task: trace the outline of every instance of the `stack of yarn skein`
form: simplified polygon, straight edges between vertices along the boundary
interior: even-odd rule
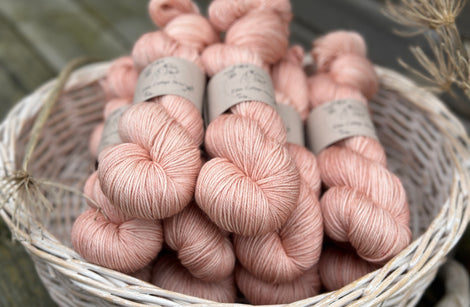
[[[84,189],[89,208],[76,219],[71,234],[73,247],[87,261],[137,277],[165,289],[220,302],[248,301],[253,304],[273,304],[288,303],[316,295],[323,290],[335,290],[379,267],[410,244],[409,211],[405,191],[399,179],[388,170],[385,152],[374,132],[367,105],[378,89],[378,80],[373,67],[366,57],[366,44],[359,34],[346,31],[333,32],[313,41],[311,53],[316,69],[310,77],[304,71],[304,50],[298,46],[289,46],[289,23],[293,15],[289,0],[213,0],[205,18],[191,0],[150,0],[149,13],[159,30],[145,34],[136,40],[131,55],[115,59],[102,83],[107,99],[103,113],[103,122],[97,125],[90,138],[90,153],[97,162],[97,169],[87,180]]]

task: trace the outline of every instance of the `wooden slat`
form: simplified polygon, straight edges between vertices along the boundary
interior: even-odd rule
[[[2,102],[0,106],[0,113],[6,109],[24,95],[32,91],[46,80],[54,76],[56,72],[45,61],[42,57],[35,52],[35,47],[28,42],[16,29],[14,24],[11,24],[0,15],[0,52],[0,65],[1,69],[0,76],[2,85],[10,84],[10,86],[4,86],[0,95]]]
[[[19,100],[45,81],[52,77],[55,73],[35,51],[34,46],[30,44],[16,31],[15,27],[0,15],[0,82],[1,86],[0,95],[0,117],[2,121],[8,110]],[[18,307],[27,306],[55,306],[44,287],[37,274],[29,256],[20,244],[12,242],[10,233],[2,220],[0,220],[0,306]]]
[[[112,5],[112,9],[110,9],[110,3],[105,1],[85,0],[73,0],[76,2],[90,15],[95,17],[100,22],[101,22],[104,28],[110,28],[116,32],[117,36],[121,38],[127,48],[130,50],[137,39],[144,33],[156,30],[157,26],[153,24],[148,14],[148,8],[147,10],[148,0],[137,0],[133,1],[125,0],[113,0]],[[202,14],[206,15],[206,10],[211,0],[200,0],[195,2],[197,2]]]
[[[16,24],[19,32],[31,42],[54,69],[59,70],[71,59],[82,55],[94,56],[109,59],[126,53],[127,49],[119,40],[114,32],[100,27],[100,25],[93,17],[89,15],[74,2],[70,0],[36,0],[32,2],[28,0],[2,0],[0,11],[5,17]]]
[[[81,8],[100,23],[102,28],[107,28],[114,32],[117,39],[130,51],[135,41],[144,33],[155,30],[156,28],[147,13],[147,7],[148,1],[144,0],[135,0],[131,1],[127,0],[113,0],[111,4],[109,1],[83,0],[74,0]]]
[[[23,247],[19,243],[11,241],[11,235],[3,221],[0,219],[0,263],[1,267],[0,272],[0,306],[11,307],[17,307],[38,306],[51,307],[56,306],[45,289],[37,274],[30,258]]]
[[[0,62],[0,82],[1,86],[0,95],[0,120],[3,120],[5,116],[8,111],[14,104],[17,101],[23,96],[26,95],[27,91],[18,81],[13,78],[11,73],[2,67]],[[0,266],[2,261],[0,257]]]

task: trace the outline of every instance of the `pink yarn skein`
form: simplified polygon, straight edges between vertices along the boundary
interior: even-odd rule
[[[88,178],[84,188],[84,194],[100,205],[101,212],[97,210],[93,203],[89,202],[91,208],[80,215],[73,224],[71,235],[71,240],[75,250],[88,261],[109,268],[126,273],[131,273],[143,268],[157,256],[161,249],[163,241],[162,222],[136,219],[131,219],[115,208],[101,191],[96,172]]]
[[[191,203],[181,212],[163,221],[163,226],[165,237],[165,241],[169,247],[177,252],[182,265],[186,267],[193,276],[204,281],[218,281],[226,279],[233,274],[236,259],[231,241],[228,233],[218,228],[200,209],[195,203]]]
[[[123,56],[113,61],[107,72],[106,78],[102,85],[108,98],[108,101],[114,98],[121,98],[128,99],[130,104],[137,84],[138,74],[137,70],[134,67],[133,59],[129,56]]]
[[[242,235],[259,235],[274,231],[282,226],[295,208],[299,192],[299,174],[294,162],[285,146],[286,134],[281,118],[273,107],[258,101],[248,101],[232,106],[228,112],[219,116],[208,125],[205,138],[205,148],[211,159],[201,169],[196,186],[195,197],[197,203],[213,222],[223,229]],[[288,41],[288,27],[279,14],[267,8],[262,10],[253,10],[235,19],[226,32],[225,44],[216,44],[209,47],[204,51],[202,58],[210,76],[229,66],[242,63],[249,63],[265,68],[280,60],[287,51]],[[219,0],[211,2],[211,6],[218,5]],[[235,2],[227,7],[227,11],[233,8]],[[211,21],[215,20],[216,16],[210,15]],[[222,0],[221,3],[231,3]]]
[[[235,276],[237,284],[240,290],[252,304],[258,305],[265,304],[286,304],[290,303],[313,296],[319,293],[321,288],[321,283],[318,271],[318,265],[314,265],[298,278],[292,281],[281,283],[273,284],[265,282],[256,278],[243,268],[241,266],[237,266]]]
[[[158,287],[168,290],[214,301],[222,303],[231,303],[235,301],[236,297],[236,288],[233,276],[231,276],[221,281],[203,281],[195,277],[183,266],[179,262],[175,255],[170,254],[159,257],[153,269],[151,282]]]
[[[287,282],[296,279],[318,262],[320,255],[323,238],[323,226],[319,198],[321,183],[320,174],[315,157],[312,153],[302,146],[289,143],[288,148],[295,161],[301,177],[300,188],[300,193],[297,206],[280,230],[260,236],[244,236],[234,235],[234,242],[237,258],[247,271],[255,277],[268,283],[273,283],[272,290],[279,291],[279,286],[273,284]],[[286,57],[278,64],[274,66],[272,75],[278,103],[292,106],[305,119],[308,113],[308,95],[307,78],[302,68],[303,49],[297,46],[290,49]]]
[[[84,187],[84,194],[94,202],[88,201],[90,209],[81,214],[74,223],[71,234],[71,240],[75,250],[89,262],[97,264],[126,273],[130,273],[141,270],[157,256],[162,247],[163,237],[161,222],[135,219],[126,215],[113,205],[102,192],[96,171],[88,179]],[[105,121],[114,110],[130,104],[137,79],[137,73],[133,67],[133,63],[131,57],[123,57],[114,61],[108,71],[106,81],[102,84],[109,99],[104,108],[103,115]],[[93,130],[90,142],[90,150],[98,156],[98,149],[101,139],[104,123]],[[96,203],[101,211],[97,211]]]
[[[103,192],[115,206],[130,216],[146,219],[162,219],[176,214],[189,204],[193,196],[197,177],[202,164],[200,150],[204,132],[201,114],[191,102],[179,96],[173,95],[166,95],[144,102],[132,105],[122,116],[119,125],[119,132],[123,143],[107,149],[100,154],[99,161],[98,174]],[[156,19],[166,23],[161,31],[144,34],[135,44],[132,53],[134,64],[138,69],[142,69],[152,62],[163,57],[174,56],[183,58],[203,68],[198,54],[208,45],[218,40],[218,36],[208,21],[195,10],[179,15],[172,8],[188,1],[155,1],[150,2],[151,15],[168,14],[168,18],[160,17]]]
[[[223,32],[227,31],[234,22],[253,10],[267,10],[275,12],[281,19],[284,23],[288,24],[292,18],[291,6],[290,1],[280,0],[239,0],[235,1],[231,0],[219,0],[212,2],[209,8],[209,13],[212,23],[216,29]]]
[[[323,183],[328,189],[322,197],[321,202],[326,234],[335,241],[350,243],[362,259],[378,264],[384,263],[397,254],[411,242],[411,232],[409,226],[409,210],[405,191],[399,179],[387,169],[385,151],[379,142],[369,137],[357,136],[340,141],[321,151],[317,157]],[[327,102],[340,99],[354,99],[367,105],[367,97],[372,97],[378,87],[378,80],[372,65],[364,56],[365,43],[359,35],[346,32],[333,32],[315,42],[312,54],[320,66],[321,73],[309,79],[311,104],[313,108]],[[322,273],[322,275],[341,276],[336,266],[333,272]],[[324,269],[331,266],[322,266],[320,270]]]
[[[107,72],[106,78],[101,84],[108,101],[105,106],[103,117],[105,121],[111,111],[117,109],[119,106],[130,105],[134,94],[134,90],[137,83],[138,73],[134,68],[132,58],[128,56],[124,56],[113,61]],[[89,144],[90,152],[95,159],[98,155],[98,149],[103,131],[104,125],[104,121],[95,127],[90,137]]]
[[[320,275],[323,286],[330,291],[336,290],[379,268],[379,266],[366,261],[358,256],[354,250],[347,250],[342,248],[330,246],[324,249],[320,258],[319,264],[320,270]]]

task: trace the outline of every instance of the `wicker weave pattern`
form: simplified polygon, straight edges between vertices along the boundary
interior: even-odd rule
[[[377,67],[382,86],[380,92],[370,104],[379,137],[387,151],[390,169],[401,178],[408,193],[412,216],[411,220],[414,242],[382,268],[338,290],[294,303],[292,306],[411,306],[415,305],[446,259],[448,253],[462,235],[470,217],[469,200],[469,181],[466,164],[470,157],[466,133],[462,125],[458,121],[436,97],[416,87],[411,81],[392,71]],[[85,262],[70,247],[69,234],[73,221],[85,207],[85,200],[73,193],[53,194],[56,209],[47,221],[29,221],[29,216],[23,214],[18,227],[12,221],[13,203],[9,203],[0,214],[31,255],[40,276],[53,298],[62,306],[141,306],[156,305],[173,306],[185,304],[200,305],[221,305],[201,299],[163,290],[123,274]],[[76,72],[68,84],[65,92],[50,118],[31,164],[31,171],[36,177],[46,178],[80,188],[94,167],[94,162],[88,153],[88,138],[95,124],[101,119],[104,97],[98,83],[104,75],[109,64],[105,63],[88,66]],[[44,98],[54,85],[50,82],[22,101],[13,109],[0,127],[0,158],[10,171],[19,164],[28,136],[28,132]],[[26,240],[25,230],[31,231],[31,241]],[[0,170],[0,175],[4,175],[5,170]]]

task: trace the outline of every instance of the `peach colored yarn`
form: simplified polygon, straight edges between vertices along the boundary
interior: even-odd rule
[[[251,11],[256,10],[265,10],[274,11],[286,24],[292,19],[291,6],[290,1],[280,0],[240,0],[236,1],[230,0],[220,0],[216,1],[213,1],[209,8],[209,14],[211,22],[217,30],[226,32],[235,21]]]
[[[147,282],[151,283],[152,276],[152,272],[154,264],[153,262],[152,262],[143,268],[139,270],[129,274],[131,276],[141,280]]]
[[[223,229],[242,235],[259,235],[274,231],[282,226],[296,206],[299,190],[299,175],[294,162],[285,147],[286,133],[281,119],[274,108],[258,101],[249,101],[236,104],[225,114],[218,116],[206,129],[205,148],[211,159],[201,169],[196,186],[195,197],[198,204],[214,223]],[[228,28],[225,38],[225,44],[215,44],[205,50],[202,57],[207,73],[211,76],[223,69],[234,64],[249,63],[266,68],[279,60],[287,50],[288,26],[275,11],[266,8],[262,11],[254,10],[239,17]],[[219,4],[217,0],[211,3],[211,7]],[[211,21],[216,17],[211,14]]]
[[[127,273],[140,270],[157,256],[162,246],[163,238],[162,227],[160,221],[149,221],[134,219],[127,216],[112,204],[102,192],[96,171],[88,179],[84,187],[84,193],[95,202],[87,201],[92,208],[81,214],[74,223],[71,235],[72,243],[76,251],[84,257],[87,261]],[[132,98],[137,79],[137,73],[133,67],[133,63],[131,57],[123,57],[114,61],[108,70],[106,80],[102,83],[105,93],[109,99],[104,108],[103,115],[105,121],[115,109],[131,104]],[[90,139],[90,151],[96,157],[98,153],[98,149],[103,131],[104,123],[100,123],[94,130]],[[100,211],[96,212],[96,203]]]
[[[366,57],[367,51],[367,47],[365,42],[360,34],[352,31],[335,31],[321,37],[313,41],[313,48],[311,52],[312,55],[315,60],[315,64],[317,72],[327,72],[333,61],[339,57],[346,54],[354,54],[359,56]]]
[[[200,150],[204,132],[202,116],[192,103],[181,97],[173,95],[166,95],[154,99],[150,102],[144,102],[133,105],[124,113],[120,120],[119,131],[123,143],[106,149],[100,154],[98,172],[102,190],[114,205],[130,216],[146,219],[162,219],[180,212],[192,199],[198,173],[202,164]],[[171,7],[177,7],[181,1],[151,1],[151,15],[168,14],[169,18],[162,18],[165,27],[160,31],[145,34],[135,43],[132,55],[135,67],[141,69],[159,58],[170,56],[181,57],[203,68],[199,54],[206,46],[218,40],[217,34],[206,19],[193,10],[189,13],[177,15]]]
[[[151,18],[158,27],[163,27],[173,19],[178,16],[183,14],[198,13],[200,9],[190,0],[153,0],[149,1],[148,10]]]
[[[133,62],[132,57],[128,56],[123,56],[113,61],[107,72],[106,78],[101,84],[109,101],[113,98],[126,98],[131,100],[134,95],[134,91],[136,86],[138,77],[138,73],[134,66]]]
[[[105,79],[100,84],[106,96],[107,102],[105,106],[104,119],[105,121],[111,110],[117,109],[116,104],[122,105],[131,103],[138,77],[138,73],[134,68],[132,58],[128,56],[121,57],[113,61],[109,68]],[[104,121],[95,127],[90,137],[89,144],[90,153],[94,159],[98,156],[98,149],[104,125]]]
[[[98,154],[98,149],[101,139],[103,131],[104,126],[104,122],[101,122],[94,127],[90,137],[88,147],[89,147],[89,151],[93,158],[97,158]]]
[[[220,229],[214,224],[209,219],[200,209],[195,203],[191,203],[181,212],[163,221],[163,225],[165,241],[170,248],[178,252],[178,257],[182,265],[186,267],[193,276],[204,281],[218,281],[223,280],[232,275],[235,265],[235,256],[232,244],[228,233]]]
[[[118,224],[110,222],[102,213],[98,212],[94,209],[88,209],[77,218],[73,226],[71,236],[73,246],[78,253],[89,262],[101,265],[105,267],[126,273],[133,272],[140,269],[146,265],[157,255],[161,248],[162,240],[161,226],[159,221],[146,221],[134,219]]]
[[[374,263],[383,263],[397,254],[410,243],[411,235],[409,224],[409,210],[404,189],[399,179],[386,168],[386,159],[384,150],[378,141],[367,137],[357,136],[339,142],[323,150],[317,157],[323,183],[328,189],[322,197],[321,202],[326,234],[335,241],[350,243],[361,258]],[[377,77],[371,64],[363,55],[349,50],[362,50],[362,47],[350,47],[355,44],[361,46],[365,44],[360,36],[334,32],[322,38],[320,44],[314,43],[313,55],[316,59],[329,59],[321,70],[325,71],[309,80],[311,104],[313,108],[324,103],[334,100],[352,98],[367,105],[367,101],[360,90],[367,87],[367,96],[372,96],[377,88]],[[349,46],[347,50],[333,50],[338,46]],[[335,268],[335,273],[329,271],[329,275],[339,275]],[[330,55],[323,55],[323,50]]]
[[[129,219],[121,212],[115,208],[103,194],[99,185],[96,173],[95,171],[88,179],[84,188],[84,193],[90,198],[100,205],[101,211],[97,211],[93,203],[89,202],[92,207],[80,215],[73,224],[71,235],[71,240],[75,250],[88,261],[109,268],[126,273],[131,273],[143,268],[153,260],[158,254],[161,249],[163,240],[162,227],[160,221],[152,221],[133,219]]]
[[[288,143],[288,148],[296,163],[301,175],[300,190],[297,206],[280,230],[260,236],[242,236],[234,235],[234,242],[237,258],[244,267],[257,278],[269,283],[281,283],[296,279],[319,261],[323,237],[323,227],[321,211],[318,197],[320,193],[320,173],[314,155],[302,146]],[[308,113],[308,97],[307,78],[302,69],[303,50],[298,46],[290,49],[286,58],[274,67],[272,76],[276,92],[277,102],[293,106],[305,120]]]
[[[339,289],[348,284],[373,271],[379,267],[379,266],[366,261],[358,256],[354,250],[347,250],[337,247],[328,247],[323,250],[319,263],[321,281],[326,290],[333,291]],[[331,274],[331,272],[335,272],[335,274]]]
[[[113,98],[108,101],[105,105],[103,113],[104,122],[98,124],[93,130],[89,140],[89,148],[90,152],[94,158],[97,158],[99,153],[99,148],[104,129],[105,123],[109,115],[114,111],[121,107],[128,106],[131,104],[131,100],[124,98]]]
[[[254,277],[247,271],[240,266],[237,266],[235,275],[237,284],[240,290],[250,302],[252,304],[258,305],[263,304],[286,304],[317,295],[320,291],[321,287],[321,283],[318,271],[318,265],[314,265],[297,279],[288,282],[273,284],[265,282]]]
[[[231,303],[235,301],[236,295],[236,287],[234,281],[233,275],[221,281],[213,282],[203,281],[191,275],[179,262],[175,255],[170,254],[162,256],[158,259],[153,269],[152,278],[152,283],[161,288],[168,290],[214,301],[222,303]]]

